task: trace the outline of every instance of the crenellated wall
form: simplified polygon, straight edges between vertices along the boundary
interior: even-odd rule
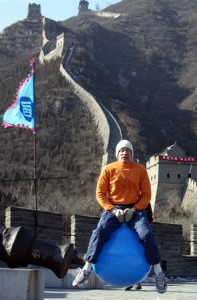
[[[61,33],[60,35],[56,36],[56,39],[54,40],[47,40],[46,35],[47,34],[43,34],[43,41],[45,41],[45,42],[40,52],[39,59],[39,60],[42,64],[45,61],[49,61],[53,59],[55,59],[59,57],[63,57],[68,47],[70,47],[77,46],[79,43],[77,39],[74,34],[73,34],[69,32],[67,33]]]

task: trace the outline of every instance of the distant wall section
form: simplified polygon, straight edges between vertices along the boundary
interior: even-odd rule
[[[98,130],[103,140],[104,146],[104,152],[105,154],[108,148],[108,147],[110,131],[109,125],[105,116],[105,115],[97,102],[91,94],[86,91],[86,90],[73,80],[71,76],[68,73],[63,67],[63,65],[60,66],[60,71],[62,74],[66,79],[73,87],[75,94],[86,104],[90,111],[93,116],[95,122],[98,127]]]
[[[187,188],[186,190],[183,199],[182,206],[185,211],[190,213],[195,217],[197,217],[197,182],[190,178],[189,177],[188,182]]]

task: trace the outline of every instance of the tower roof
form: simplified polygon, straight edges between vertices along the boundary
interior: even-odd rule
[[[179,147],[177,143],[175,141],[175,143],[169,146],[159,153],[159,155],[172,156],[185,156],[185,151]]]

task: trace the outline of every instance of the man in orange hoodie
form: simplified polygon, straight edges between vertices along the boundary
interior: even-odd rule
[[[151,189],[148,175],[145,167],[141,164],[133,162],[134,153],[132,144],[127,140],[121,140],[116,147],[116,155],[117,161],[111,163],[104,167],[98,180],[96,192],[96,198],[104,210],[98,224],[96,229],[92,233],[89,243],[86,255],[86,262],[83,268],[79,272],[73,282],[73,286],[76,286],[84,282],[91,272],[92,263],[96,262],[97,258],[100,253],[105,242],[109,240],[110,236],[116,229],[120,227],[122,222],[127,222],[129,228],[135,231],[144,245],[146,259],[149,264],[153,266],[154,271],[156,275],[156,289],[158,293],[162,293],[166,292],[167,288],[165,277],[160,264],[161,258],[156,240],[153,234],[151,226],[147,218],[146,212],[145,210],[150,202],[151,196]]]

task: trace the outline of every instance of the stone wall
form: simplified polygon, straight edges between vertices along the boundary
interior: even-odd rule
[[[153,222],[152,227],[159,246],[162,258],[162,261],[167,277],[191,277],[196,278],[197,258],[197,225],[193,224],[191,227],[191,255],[182,255],[182,248],[183,240],[182,225]],[[38,238],[57,244],[62,244],[63,230],[62,214],[43,211],[38,211]],[[70,240],[78,250],[85,253],[86,252],[92,230],[96,228],[99,218],[92,216],[73,215],[71,218],[71,235]],[[14,226],[12,227],[23,226],[29,230],[34,235],[35,214],[35,210],[26,209],[18,207],[9,207],[6,209],[5,220],[5,224],[7,227]]]
[[[102,167],[111,162],[115,160],[115,157],[113,152],[117,143],[122,139],[122,132],[120,127],[117,121],[105,106],[101,103],[91,94],[78,84],[69,73],[69,70],[66,70],[61,64],[60,71],[65,78],[66,78],[73,88],[74,93],[79,97],[81,101],[85,103],[93,117],[98,129],[98,131],[102,139],[104,147],[104,152],[103,156]]]
[[[37,232],[37,238],[45,240],[52,243],[61,244],[63,237],[63,219],[62,214],[58,213],[54,213],[47,211],[37,211],[37,219],[38,223]],[[35,232],[35,216],[36,210],[27,209],[19,207],[9,206],[5,211],[5,227],[14,227],[23,226],[27,229],[33,236]]]
[[[109,18],[114,18],[115,19],[119,17],[124,15],[125,14],[116,13],[101,11],[97,11],[99,12],[95,12],[93,13],[100,17]]]
[[[47,38],[49,27],[54,25],[45,18],[43,20],[44,27],[43,32],[43,46],[39,56],[39,60],[42,64],[45,61],[49,61],[58,57],[62,57],[62,63],[60,66],[60,71],[65,78],[71,85],[73,87],[73,91],[88,108],[90,112],[94,119],[94,121],[97,126],[99,135],[100,135],[103,142],[103,154],[102,167],[108,163],[115,160],[114,152],[116,144],[122,139],[122,132],[120,127],[118,123],[109,110],[92,95],[81,86],[77,83],[74,77],[71,73],[67,66],[69,60],[73,53],[74,49],[79,43],[75,36],[70,33],[63,33],[57,36],[56,37],[56,46],[54,43],[54,37],[51,41]]]
[[[99,220],[99,218],[97,217],[84,216],[75,214],[76,215],[71,216],[71,243],[73,243],[80,251],[85,253],[87,249],[88,244],[91,233],[96,227]]]
[[[184,190],[185,186],[172,184],[164,183],[163,184],[159,184],[156,186],[151,186],[151,190],[157,187],[156,192],[156,200],[153,206],[153,200],[155,199],[151,199],[151,203],[154,213],[154,214],[155,219],[159,213],[160,216],[160,212],[163,211],[166,215],[170,207],[174,207],[181,206],[182,201],[184,193]]]
[[[185,211],[190,213],[196,217],[197,217],[197,182],[189,178],[188,181],[187,189],[186,190],[183,199],[182,206]]]
[[[196,278],[197,259],[196,255],[183,256],[182,253],[183,236],[182,231],[182,225],[173,224],[157,223],[153,222],[152,227],[159,246],[162,258],[162,262],[165,267],[166,277],[192,277]],[[95,229],[99,219],[98,217],[93,217],[77,215],[73,215],[71,218],[71,241],[81,252],[86,252],[90,236],[93,229]]]
[[[191,224],[190,233],[190,249],[191,255],[197,255],[197,224]]]
[[[60,71],[65,78],[71,85],[73,88],[74,93],[86,104],[92,115],[96,124],[98,127],[99,134],[100,134],[103,140],[104,146],[104,152],[105,154],[108,148],[108,147],[110,131],[109,125],[106,118],[104,113],[100,106],[91,94],[89,93],[81,86],[76,82],[74,80],[63,67],[63,65],[60,66]]]
[[[56,36],[56,39],[48,40],[46,37],[45,30],[43,30],[43,44],[44,44],[41,50],[39,55],[39,59],[40,63],[43,63],[45,61],[49,61],[53,59],[56,59],[60,57],[64,57],[67,50],[67,49],[78,45],[79,43],[75,35],[70,32],[64,33],[64,32]]]

